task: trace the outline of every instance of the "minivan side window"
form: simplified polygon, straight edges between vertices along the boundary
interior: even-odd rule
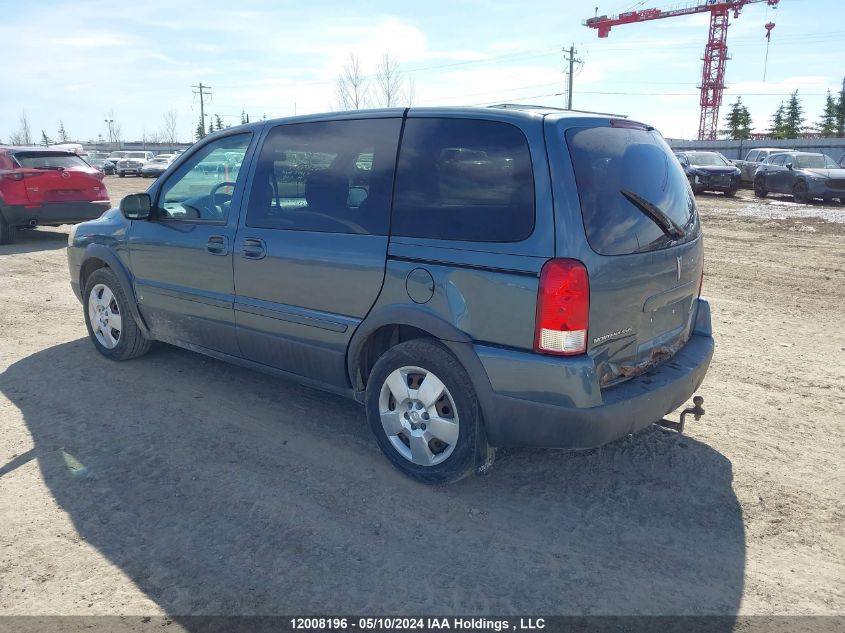
[[[159,220],[204,221],[223,222],[227,219],[235,189],[242,186],[241,166],[252,137],[252,133],[243,133],[218,139],[200,148],[170,176],[160,189],[155,214]]]
[[[533,232],[535,210],[533,170],[527,139],[519,128],[505,122],[452,118],[412,118],[407,120],[400,151],[394,200],[392,234],[399,236],[483,242],[514,242],[526,239]]]
[[[360,119],[279,125],[270,131],[260,153],[247,208],[246,225],[255,228],[341,233],[388,235],[390,199],[401,123],[399,118],[384,119]]]

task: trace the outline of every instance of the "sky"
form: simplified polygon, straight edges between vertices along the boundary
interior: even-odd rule
[[[372,76],[384,52],[399,62],[405,80],[414,81],[414,106],[477,105],[514,102],[566,107],[566,63],[562,49],[574,44],[582,61],[574,74],[573,108],[625,114],[656,126],[669,138],[694,138],[698,129],[701,58],[707,38],[709,13],[614,27],[606,40],[581,23],[596,13],[611,14],[637,7],[668,8],[681,0],[508,1],[428,0],[424,2],[237,0],[143,0],[129,3],[120,1],[0,0],[0,39],[4,44],[0,89],[0,141],[8,140],[25,111],[34,137],[55,137],[60,120],[72,138],[83,142],[107,135],[106,118],[118,122],[123,140],[139,140],[162,129],[165,112],[176,111],[180,141],[191,141],[201,114],[194,87],[201,82],[212,89],[205,113],[219,115],[225,125],[239,123],[242,109],[254,120],[337,110],[336,80],[351,52],[358,55],[365,72]],[[750,110],[755,130],[765,131],[779,102],[798,89],[810,124],[819,120],[827,90],[840,91],[845,73],[845,0],[781,0],[776,10],[762,2],[746,6],[729,28],[727,82],[721,115],[739,95]],[[775,22],[763,81],[766,46],[764,23]]]

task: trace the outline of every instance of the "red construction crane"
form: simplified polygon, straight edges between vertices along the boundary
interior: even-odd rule
[[[706,12],[710,12],[709,38],[705,48],[700,89],[701,93],[700,100],[701,109],[698,139],[717,139],[718,116],[725,85],[725,70],[727,58],[727,34],[730,12],[734,19],[738,18],[743,7],[749,4],[764,2],[773,7],[778,4],[780,0],[706,0],[706,1],[664,10],[651,8],[626,12],[611,16],[603,15],[584,20],[583,24],[597,30],[599,38],[606,38],[613,26]],[[775,24],[770,22],[766,27],[768,37]]]

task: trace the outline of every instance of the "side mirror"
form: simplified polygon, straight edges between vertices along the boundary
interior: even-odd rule
[[[787,161],[785,162],[785,166],[788,170],[792,170],[793,168],[793,164],[791,161]]]
[[[149,218],[152,206],[151,198],[148,193],[129,194],[120,201],[120,209],[125,218],[132,220],[141,220]]]

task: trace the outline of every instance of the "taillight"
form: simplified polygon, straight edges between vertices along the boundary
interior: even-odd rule
[[[538,294],[535,327],[535,351],[543,353],[561,355],[578,355],[586,352],[589,315],[589,280],[586,268],[580,261],[568,259],[555,259],[547,261],[541,270]]]
[[[45,172],[37,171],[5,171],[0,173],[0,177],[8,180],[19,181],[23,180],[28,177],[33,177],[38,176],[43,174]]]

